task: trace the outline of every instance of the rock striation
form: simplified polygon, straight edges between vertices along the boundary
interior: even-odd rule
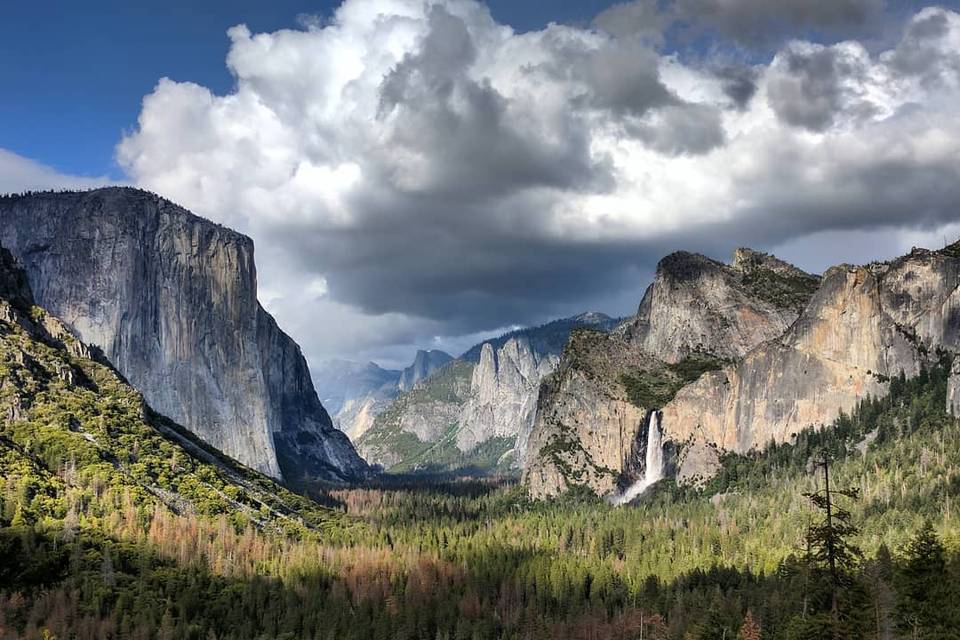
[[[108,360],[140,391],[151,406],[232,457],[260,471],[295,482],[312,479],[343,480],[363,476],[368,469],[345,436],[334,428],[315,392],[301,351],[258,303],[252,240],[242,235],[198,217],[172,203],[147,192],[128,188],[107,188],[87,192],[43,193],[0,198],[0,240],[23,265],[37,303],[61,318],[80,339],[101,349]]]

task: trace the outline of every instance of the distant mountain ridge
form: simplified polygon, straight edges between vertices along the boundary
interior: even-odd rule
[[[383,369],[374,362],[361,363],[345,360],[324,360],[315,368],[314,383],[320,391],[337,427],[353,440],[359,438],[371,427],[376,416],[388,406],[401,393],[411,390],[453,359],[449,354],[438,350],[418,350],[411,365],[402,370]]]
[[[514,470],[522,456],[533,421],[540,380],[554,368],[571,331],[581,326],[607,331],[619,322],[601,313],[590,312],[538,326],[516,330],[479,343],[442,367],[418,386],[380,409],[373,422],[356,441],[359,450],[369,462],[397,471],[470,469],[476,472]]]
[[[614,318],[599,312],[591,311],[567,318],[552,321],[533,327],[517,329],[503,334],[495,338],[483,341],[473,346],[461,355],[461,359],[476,363],[480,360],[483,347],[488,344],[494,349],[499,349],[511,339],[526,336],[530,343],[531,348],[541,355],[559,355],[562,351],[573,328],[592,327],[601,331],[609,331],[618,325],[623,319]]]

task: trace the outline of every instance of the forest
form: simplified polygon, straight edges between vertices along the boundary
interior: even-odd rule
[[[960,424],[945,413],[950,357],[913,379],[893,378],[888,397],[868,399],[824,430],[805,430],[792,441],[748,456],[726,455],[721,472],[701,488],[678,487],[668,478],[627,507],[615,507],[581,490],[554,501],[532,502],[515,478],[388,477],[365,487],[329,488],[310,502],[243,471],[188,456],[173,427],[143,409],[103,365],[35,345],[26,365],[7,358],[7,377],[37,388],[29,419],[6,423],[0,436],[0,639],[141,638],[548,639],[674,639],[957,638],[960,627]],[[68,385],[43,372],[67,361],[84,383]]]

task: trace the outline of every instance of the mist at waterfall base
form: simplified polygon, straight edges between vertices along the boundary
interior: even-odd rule
[[[660,428],[660,412],[654,411],[649,414],[644,476],[631,485],[621,495],[613,497],[613,504],[618,505],[627,504],[640,495],[653,484],[663,478],[664,468],[664,459],[662,443],[662,434]]]

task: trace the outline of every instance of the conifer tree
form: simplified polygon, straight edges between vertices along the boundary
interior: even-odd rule
[[[951,601],[950,585],[946,578],[945,550],[936,533],[931,521],[927,520],[917,534],[908,544],[905,551],[905,563],[899,575],[899,616],[901,629],[912,638],[945,639],[957,637],[948,618],[953,608]]]
[[[752,611],[748,610],[738,634],[737,640],[761,640],[762,636],[761,628],[759,624],[753,616]]]
[[[838,489],[830,486],[830,460],[824,453],[817,465],[823,469],[824,485],[822,489],[804,494],[822,517],[809,525],[807,534],[805,559],[811,569],[812,588],[825,588],[825,598],[813,597],[814,605],[819,607],[821,615],[811,615],[809,626],[822,628],[820,632],[824,638],[856,638],[863,625],[865,592],[857,580],[856,573],[863,556],[862,551],[851,540],[860,532],[852,523],[851,513],[838,502],[839,497],[854,500],[859,499],[859,490],[855,488]]]

